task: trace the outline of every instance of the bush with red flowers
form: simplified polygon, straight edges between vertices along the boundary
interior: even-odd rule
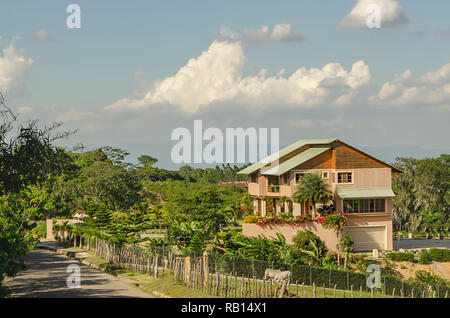
[[[346,217],[340,213],[335,213],[329,215],[312,218],[311,216],[297,216],[295,217],[291,216],[287,217],[283,216],[275,216],[259,217],[255,224],[262,225],[285,224],[299,225],[303,224],[307,222],[315,222],[321,224],[326,223],[329,217],[334,219],[336,215]]]

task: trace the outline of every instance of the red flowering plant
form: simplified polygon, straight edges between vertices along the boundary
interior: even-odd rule
[[[320,216],[313,218],[310,216],[277,216],[259,217],[256,224],[260,225],[279,224],[284,224],[299,225],[303,224],[307,222],[314,222],[325,225],[329,225],[337,223],[341,225],[346,224],[346,217],[344,213],[340,212],[336,212],[331,214],[323,216]]]

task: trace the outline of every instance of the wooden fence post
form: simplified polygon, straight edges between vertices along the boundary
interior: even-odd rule
[[[191,262],[191,258],[189,257],[185,257],[184,262],[184,280],[186,285],[189,285],[190,279]]]

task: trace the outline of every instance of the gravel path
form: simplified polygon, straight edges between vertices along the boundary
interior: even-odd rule
[[[7,278],[5,282],[13,291],[12,297],[69,297],[73,298],[84,297],[124,297],[155,298],[135,287],[131,286],[110,275],[87,266],[60,254],[44,249],[36,249],[27,254],[25,261],[28,268],[22,270],[15,278]],[[67,288],[67,279],[71,273],[66,272],[67,266],[71,264],[76,264],[80,266],[81,278],[81,288]]]

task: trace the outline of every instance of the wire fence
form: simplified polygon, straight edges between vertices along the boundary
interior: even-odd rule
[[[304,265],[294,265],[221,255],[197,253],[164,247],[139,248],[135,247],[118,247],[103,241],[97,241],[96,246],[96,254],[110,262],[138,272],[147,273],[156,277],[164,275],[164,271],[170,270],[173,274],[174,279],[183,281],[189,287],[198,288],[211,295],[220,295],[224,297],[229,294],[244,297],[270,297],[276,292],[272,290],[272,283],[267,281],[265,275],[267,269],[290,272],[290,284],[297,285],[288,287],[288,295],[299,296],[299,287],[302,297],[308,293],[315,296],[319,293],[316,289],[321,287],[323,297],[329,296],[336,297],[336,290],[343,292],[348,291],[347,295],[356,295],[360,297],[373,297],[374,292],[383,297],[440,298],[447,298],[449,289],[447,286],[435,284],[426,285],[416,281],[406,281],[393,277],[386,276],[381,278],[379,288],[369,288],[370,273],[365,274],[355,272],[320,268]],[[185,261],[189,256],[189,263]]]

